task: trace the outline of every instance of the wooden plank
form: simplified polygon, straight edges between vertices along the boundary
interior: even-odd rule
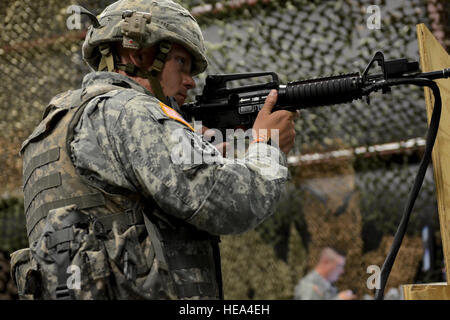
[[[450,109],[450,79],[440,79],[436,81],[441,91],[442,105],[442,111],[439,129],[432,155],[433,166],[437,197],[439,215],[440,227],[446,271],[449,275],[450,259]],[[417,30],[420,58],[422,72],[427,72],[439,70],[450,67],[450,57],[434,36],[424,24],[418,24]],[[429,124],[434,104],[434,98],[432,92],[429,88],[424,88],[425,94],[426,108]],[[441,285],[438,290],[431,286],[429,290],[423,290],[423,292],[439,292],[447,294],[450,292],[448,288],[442,289]],[[447,276],[447,284],[450,284],[450,280]]]
[[[403,285],[403,294],[405,300],[450,300],[450,287],[445,281],[441,283],[419,284]]]

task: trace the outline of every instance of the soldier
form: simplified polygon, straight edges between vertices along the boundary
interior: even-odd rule
[[[196,21],[186,9],[169,0],[121,0],[107,7],[88,30],[82,49],[84,59],[95,71],[84,76],[81,89],[63,93],[52,99],[44,113],[43,120],[22,146],[24,202],[30,248],[20,250],[12,255],[13,272],[22,298],[45,299],[215,299],[223,298],[222,291],[218,240],[220,235],[241,233],[253,228],[272,214],[287,176],[286,157],[294,142],[293,113],[285,111],[271,112],[277,97],[276,90],[269,95],[254,125],[255,138],[242,161],[223,158],[214,146],[203,140],[180,114],[179,106],[183,104],[189,90],[195,87],[194,76],[204,71],[207,65],[202,33]],[[193,147],[193,153],[216,155],[215,162],[201,163],[177,162],[174,151],[181,142]],[[262,129],[279,129],[279,139],[276,145]],[[274,169],[267,173],[267,166],[275,163]],[[181,140],[173,139],[175,130]]]
[[[339,292],[333,283],[338,280],[338,279],[344,270],[345,262],[345,256],[334,249],[329,247],[322,249],[319,259],[319,261],[314,269],[303,278],[299,282],[295,288],[294,299],[299,300],[352,300],[357,298],[350,289]]]

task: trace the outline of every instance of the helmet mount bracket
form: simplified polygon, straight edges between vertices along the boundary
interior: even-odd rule
[[[122,15],[122,20],[120,24],[121,31],[123,38],[122,46],[125,48],[136,49],[140,49],[143,41],[146,35],[146,25],[151,23],[151,14],[144,12],[138,12],[134,10],[125,10]]]

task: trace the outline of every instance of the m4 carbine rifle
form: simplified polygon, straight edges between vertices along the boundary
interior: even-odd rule
[[[196,96],[195,102],[185,104],[180,108],[189,122],[193,118],[197,121],[202,121],[202,125],[211,128],[221,130],[224,135],[227,129],[234,129],[238,128],[247,129],[251,128],[271,89],[276,89],[278,93],[278,100],[272,111],[287,110],[291,111],[335,104],[348,103],[366,96],[369,103],[369,94],[374,91],[380,90],[384,93],[390,91],[390,86],[400,84],[401,80],[420,78],[433,80],[450,76],[450,68],[436,72],[420,73],[418,62],[408,62],[407,59],[385,60],[383,53],[379,51],[374,56],[361,76],[359,72],[327,77],[289,82],[286,86],[279,83],[278,75],[274,72],[265,72],[234,74],[224,74],[208,75],[201,95]],[[228,88],[227,84],[232,81],[269,76],[273,79],[270,82],[233,88]],[[383,73],[369,75],[369,70],[375,62],[377,62]]]
[[[381,269],[380,286],[375,295],[375,299],[383,299],[384,289],[407,228],[408,221],[428,167],[439,126],[442,104],[439,87],[433,80],[450,77],[450,68],[426,73],[421,73],[417,62],[409,62],[405,59],[400,59],[385,61],[383,53],[377,52],[368,65],[362,75],[355,73],[336,76],[291,82],[286,85],[280,84],[276,73],[269,72],[238,74],[211,75],[206,78],[206,83],[202,94],[196,97],[197,101],[182,106],[182,111],[187,119],[201,120],[203,125],[209,128],[220,130],[225,137],[228,129],[242,128],[247,129],[251,128],[270,90],[278,89],[278,98],[273,110],[288,110],[292,111],[309,108],[350,102],[366,96],[369,103],[369,93],[380,90],[384,93],[390,91],[391,86],[409,84],[430,88],[434,96],[434,106],[427,134],[425,150],[412,188],[410,192],[390,250]],[[227,82],[231,81],[257,77],[272,76],[272,82],[256,85],[250,85],[234,88],[227,88]],[[383,72],[369,76],[369,70],[376,61]]]

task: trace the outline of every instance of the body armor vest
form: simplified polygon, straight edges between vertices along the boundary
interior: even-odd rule
[[[120,90],[124,88],[106,84],[91,86],[82,90],[70,91],[53,99],[44,113],[43,120],[22,146],[24,204],[30,248],[39,267],[48,272],[41,276],[42,292],[35,296],[39,298],[120,298],[128,299],[141,298],[222,298],[222,291],[218,243],[219,239],[184,222],[166,215],[152,202],[128,191],[117,188],[110,189],[92,182],[78,174],[72,162],[70,144],[73,138],[75,126],[88,102],[92,99],[113,90]],[[68,277],[66,270],[77,259],[78,251],[85,247],[84,242],[99,242],[94,249],[87,250],[80,259],[91,264],[86,277],[94,283],[95,290],[81,288],[82,295],[66,284]],[[44,268],[48,261],[52,261],[54,267]],[[105,292],[94,292],[99,288]],[[197,274],[202,274],[199,281]]]

